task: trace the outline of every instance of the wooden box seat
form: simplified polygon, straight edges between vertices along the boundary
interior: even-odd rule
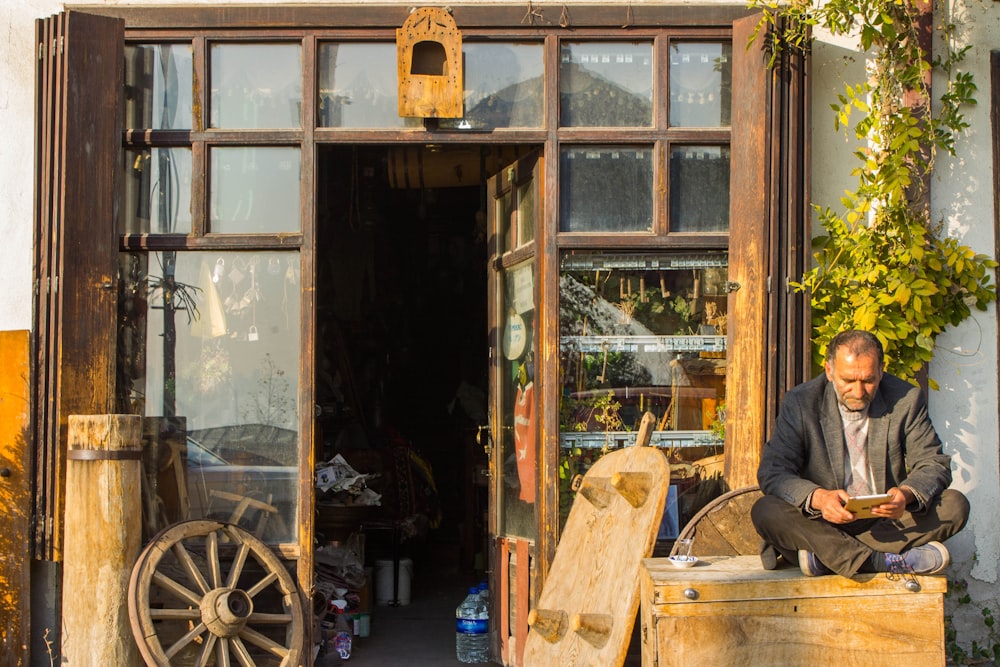
[[[948,586],[944,576],[865,574],[848,579],[840,576],[805,577],[796,567],[765,571],[756,555],[705,557],[696,566],[685,569],[674,566],[667,558],[649,558],[642,561],[640,584],[643,667],[654,667],[703,665],[751,667],[755,665],[834,665],[846,667],[898,664],[914,667],[944,665],[944,594]]]

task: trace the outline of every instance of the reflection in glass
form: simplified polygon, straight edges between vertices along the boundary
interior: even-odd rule
[[[561,479],[560,512],[564,520],[573,498],[567,483],[607,450],[633,444],[642,415],[652,411],[657,421],[650,444],[663,447],[674,459],[691,461],[722,451],[721,426],[724,407],[726,370],[727,298],[725,290],[728,260],[724,253],[689,255],[603,253],[569,253],[562,256],[559,282]]]
[[[396,45],[392,43],[360,43],[323,43],[319,49],[319,78],[318,125],[322,127],[361,128],[394,128],[423,126],[420,118],[403,118],[398,115],[398,81]]]
[[[652,152],[650,148],[623,146],[587,146],[561,149],[560,157],[560,231],[587,232],[645,232],[653,229],[653,202],[652,191],[653,175]]]
[[[724,232],[729,230],[730,149],[726,146],[674,146],[670,152],[670,232]]]
[[[125,150],[125,157],[123,187],[124,204],[122,217],[123,233],[138,234],[186,234],[191,232],[191,149],[185,148],[155,148],[143,150]]]
[[[534,380],[534,278],[530,260],[504,273],[500,310],[502,317],[502,350],[498,372],[502,421],[498,436],[500,474],[502,478],[499,502],[501,534],[531,539],[536,535],[534,508],[537,483],[536,467],[539,453],[535,440],[537,395]]]
[[[294,232],[300,230],[299,198],[300,178],[300,151],[298,147],[244,147],[222,148],[211,148],[210,199],[210,233],[255,233]]]
[[[522,246],[534,241],[536,222],[535,224],[537,202],[536,197],[536,190],[538,183],[534,178],[517,186],[517,211],[516,224],[517,245]]]
[[[240,524],[272,542],[294,542],[297,522],[298,479],[299,257],[296,252],[172,252],[120,254],[120,319],[118,361],[118,410],[144,416],[145,455],[144,526],[147,538],[168,523],[191,518],[231,519],[241,503],[247,511]]]
[[[155,130],[190,129],[192,121],[192,68],[193,66],[191,44],[143,44],[125,46],[125,129],[150,129]]]
[[[670,122],[671,126],[718,127],[728,127],[731,123],[732,46],[729,42],[722,43],[705,42],[672,42],[670,49]]]
[[[514,43],[486,43],[464,42],[463,46],[464,68],[464,116],[461,120],[443,119],[439,122],[442,128],[480,130],[516,127],[541,127],[543,120],[543,99],[544,69],[542,44]]]
[[[559,76],[560,106],[560,125],[566,127],[647,127],[652,125],[652,108],[654,73],[651,42],[562,42]]]
[[[299,44],[212,44],[211,49],[211,82],[210,127],[224,129],[301,128],[302,76],[301,48]]]

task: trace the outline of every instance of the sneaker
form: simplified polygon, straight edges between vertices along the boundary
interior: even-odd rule
[[[902,574],[929,575],[941,573],[950,563],[950,556],[946,547],[939,542],[933,541],[924,545],[912,548],[900,554],[878,554],[874,554],[875,571]]]
[[[814,577],[834,574],[833,571],[826,567],[817,557],[813,552],[803,549],[798,551],[798,560],[801,571],[804,575]]]

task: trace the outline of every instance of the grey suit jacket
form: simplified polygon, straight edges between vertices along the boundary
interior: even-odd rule
[[[764,446],[758,472],[758,481],[762,491],[801,507],[814,489],[842,489],[845,485],[845,448],[843,430],[834,387],[823,374],[786,392],[771,438]],[[889,374],[884,374],[869,411],[868,456],[874,477],[875,492],[884,492],[890,488],[905,485],[913,489],[919,500],[926,503],[951,484],[950,457],[942,452],[941,442],[928,416],[925,397],[919,388]]]

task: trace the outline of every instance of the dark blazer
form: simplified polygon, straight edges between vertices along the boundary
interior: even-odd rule
[[[762,491],[801,507],[815,488],[831,490],[845,488],[845,449],[843,428],[834,387],[823,374],[786,392],[771,438],[764,447],[758,472],[758,481]],[[874,478],[875,492],[884,492],[890,488],[907,485],[923,503],[934,498],[951,483],[950,457],[942,452],[941,443],[928,416],[925,397],[919,388],[889,374],[884,374],[869,410],[868,455]]]

